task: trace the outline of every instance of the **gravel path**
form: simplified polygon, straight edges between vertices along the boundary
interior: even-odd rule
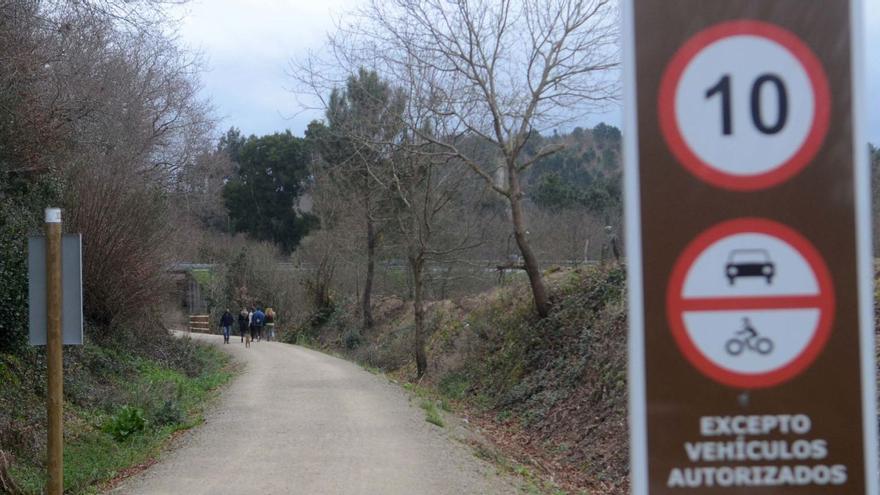
[[[468,448],[452,439],[454,428],[439,428],[424,421],[424,412],[397,386],[346,361],[300,347],[272,342],[253,343],[249,350],[233,336],[232,344],[223,346],[221,337],[193,334],[193,338],[217,344],[245,365],[245,371],[223,392],[216,405],[207,412],[205,424],[183,436],[159,463],[113,490],[113,494],[292,494],[329,495],[333,494],[412,495],[512,494],[519,491],[513,480],[500,477],[494,467],[474,457]]]

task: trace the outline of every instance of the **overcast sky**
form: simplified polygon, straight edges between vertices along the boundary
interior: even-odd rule
[[[300,57],[308,51],[322,49],[328,31],[333,29],[333,19],[358,4],[359,0],[193,0],[177,14],[182,17],[181,34],[183,41],[191,47],[202,51],[206,57],[208,72],[203,75],[204,95],[212,100],[222,121],[221,130],[235,125],[246,134],[264,134],[288,129],[301,136],[310,120],[321,118],[321,112],[305,111],[289,89],[293,84],[286,74],[290,58]],[[868,115],[868,139],[880,145],[880,0],[864,0],[867,5],[866,26]],[[603,115],[597,115],[583,122],[581,126],[590,127],[602,121],[620,126],[621,121],[619,109]]]

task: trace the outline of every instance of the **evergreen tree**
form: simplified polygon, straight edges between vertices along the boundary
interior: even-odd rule
[[[304,139],[293,136],[289,131],[258,137],[252,136],[242,142],[234,135],[225,143],[238,152],[237,173],[225,184],[223,192],[224,203],[229,213],[233,229],[237,232],[245,232],[256,239],[274,242],[286,253],[292,252],[309,230],[315,227],[317,222],[313,215],[299,211],[297,205],[308,176],[309,153]]]

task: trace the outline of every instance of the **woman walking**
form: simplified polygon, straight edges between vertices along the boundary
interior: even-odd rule
[[[267,341],[275,340],[276,337],[275,332],[275,325],[276,315],[273,309],[270,307],[266,309],[265,316],[265,321],[266,333]]]

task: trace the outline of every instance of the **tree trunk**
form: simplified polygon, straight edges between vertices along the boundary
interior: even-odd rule
[[[370,330],[374,324],[371,305],[371,295],[374,275],[375,255],[376,240],[374,223],[368,209],[367,214],[367,268],[364,288],[362,300],[363,326],[364,331]]]
[[[509,181],[511,193],[509,197],[515,239],[522,255],[525,269],[528,275],[534,302],[537,312],[541,318],[547,317],[550,309],[550,304],[546,289],[537,259],[527,239],[524,214],[522,208],[522,194],[515,168],[509,167]]]
[[[331,303],[329,293],[335,269],[335,260],[332,259],[329,251],[323,254],[321,260],[315,273],[314,292],[314,304],[317,311],[322,311],[330,307]]]
[[[610,240],[611,247],[612,253],[615,259],[615,262],[619,264],[620,262],[620,253],[618,245],[616,236],[612,236]]]
[[[427,359],[425,345],[424,312],[423,297],[423,281],[422,274],[424,261],[419,258],[410,257],[409,259],[412,272],[413,288],[413,303],[415,323],[414,338],[414,351],[417,368],[417,378],[423,377],[427,370]]]

